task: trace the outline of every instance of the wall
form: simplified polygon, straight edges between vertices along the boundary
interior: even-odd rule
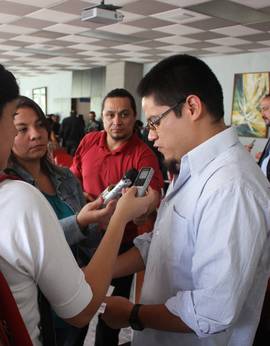
[[[19,79],[22,94],[31,97],[33,88],[47,86],[47,97],[48,113],[58,112],[62,117],[68,115],[70,111],[70,103],[71,97],[91,97],[91,108],[96,111],[98,118],[100,114],[100,105],[106,91],[110,90],[116,87],[124,87],[126,79],[133,82],[134,91],[138,83],[133,80],[133,78],[128,78],[125,64],[119,62],[108,66],[106,68],[99,68],[91,70],[84,71],[64,72],[53,75],[45,75],[38,77],[25,78]],[[225,118],[226,124],[230,125],[230,119],[232,99],[234,74],[241,72],[249,72],[270,71],[270,52],[263,52],[259,53],[251,53],[239,55],[230,55],[211,57],[203,59],[212,69],[217,76],[223,88],[224,94]],[[252,151],[253,155],[264,147],[266,139],[256,139],[255,145]],[[145,64],[143,68],[144,75],[154,64]],[[245,144],[251,142],[251,138],[243,137],[239,139]],[[135,79],[140,77],[138,72]],[[145,120],[143,114],[141,119]],[[90,77],[92,82],[88,81]],[[128,64],[133,65],[133,63]]]
[[[257,72],[270,71],[270,52],[262,52],[260,53],[250,53],[246,54],[204,58],[204,61],[210,66],[213,71],[217,76],[223,88],[224,96],[225,118],[226,124],[231,124],[231,113],[233,90],[233,81],[235,73],[252,72]],[[266,139],[257,138],[252,152],[253,157],[257,151],[261,151],[265,145]],[[240,139],[243,144],[247,144],[251,142],[253,138],[245,137],[240,137]]]
[[[56,74],[52,74],[41,75],[37,77],[17,78],[20,88],[20,93],[31,98],[32,98],[32,89],[40,87],[47,87],[47,113],[58,113],[62,118],[67,116],[70,114],[71,106],[72,75],[73,73],[68,71],[66,72],[61,72]]]
[[[137,86],[143,75],[143,65],[138,63],[126,62],[116,62],[118,63],[113,63],[107,66],[106,67],[106,77],[105,88],[106,94],[113,89],[118,88],[125,88],[134,96],[136,104],[137,110],[137,118],[140,119],[141,117],[141,101],[137,95],[136,90]]]
[[[204,58],[203,59],[210,67],[216,75],[220,82],[223,88],[224,98],[225,118],[225,122],[227,125],[231,125],[231,109],[232,105],[233,83],[235,73],[250,72],[255,72],[270,71],[270,52],[262,52],[258,53],[250,53],[238,55],[231,55],[219,56]],[[266,139],[257,138],[252,152],[253,157],[257,151],[261,151],[264,146],[266,142]],[[253,138],[245,137],[241,137],[240,139],[243,144],[247,144],[251,142]],[[148,72],[153,65],[154,64],[146,64],[144,67],[144,74]]]
[[[77,71],[73,71],[72,84],[72,98],[91,97],[90,106],[88,109],[87,114],[90,109],[96,112],[97,116],[97,119],[100,118],[101,112],[101,106],[102,100],[105,95],[105,71],[106,73],[105,67],[101,67],[89,70]]]
[[[91,104],[90,106],[92,110],[96,111],[98,119],[99,118],[102,99],[105,93],[105,67],[95,69],[69,72],[63,72],[51,75],[49,74],[36,77],[18,78],[18,81],[20,86],[21,94],[32,98],[32,88],[47,86],[47,113],[59,113],[62,119],[70,114],[71,106],[71,98],[91,97]]]

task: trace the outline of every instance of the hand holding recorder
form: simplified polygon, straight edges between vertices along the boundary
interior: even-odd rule
[[[130,221],[142,216],[148,213],[149,207],[152,203],[154,198],[154,191],[150,188],[148,189],[149,184],[154,174],[154,170],[150,167],[145,167],[140,170],[137,176],[132,187],[126,191],[122,197],[119,200],[117,204],[117,211],[124,215],[122,216],[125,220]],[[148,192],[146,196],[145,195],[147,188]]]

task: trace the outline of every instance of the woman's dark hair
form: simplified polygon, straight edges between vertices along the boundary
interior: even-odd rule
[[[43,111],[39,105],[36,102],[29,98],[25,96],[19,96],[18,98],[17,109],[22,108],[30,108],[37,114],[38,118],[42,124],[46,129],[48,131],[48,135],[50,134],[51,128],[49,118],[46,117]]]
[[[130,101],[131,108],[133,109],[135,117],[137,113],[136,107],[136,103],[134,98],[131,93],[127,90],[122,88],[117,88],[112,90],[104,97],[102,104],[101,111],[102,113],[103,111],[105,102],[107,98],[111,98],[118,97],[124,98],[125,97],[129,99]]]
[[[152,96],[157,104],[171,106],[175,104],[180,100],[193,94],[199,97],[206,107],[211,116],[217,121],[224,117],[223,98],[223,94],[221,86],[215,75],[205,62],[199,59],[189,55],[184,54],[182,55],[175,55],[163,60],[153,67],[143,78],[139,84],[137,89],[139,96],[143,97],[148,96]]]
[[[19,93],[19,88],[15,78],[13,74],[9,71],[5,69],[3,65],[0,64],[0,117],[2,116],[3,108],[5,107],[6,103],[10,102],[14,100],[18,97]]]

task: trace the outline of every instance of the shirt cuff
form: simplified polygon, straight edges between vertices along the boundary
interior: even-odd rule
[[[145,265],[146,265],[148,256],[149,249],[151,242],[152,236],[152,232],[148,233],[144,233],[144,234],[139,236],[134,239],[134,246],[138,249],[143,260]]]
[[[76,215],[72,215],[72,216],[67,217],[60,220],[61,225],[64,231],[65,239],[66,237],[67,242],[70,246],[73,245],[86,238],[82,232],[76,220]]]
[[[92,290],[89,284],[85,281],[84,276],[84,274],[82,274],[82,279],[81,284],[78,291],[76,293],[68,302],[61,305],[56,305],[52,306],[54,311],[56,312],[58,316],[64,319],[72,318],[73,317],[77,315],[86,308],[92,299],[93,295]]]
[[[206,319],[198,317],[195,310],[192,298],[190,291],[179,291],[176,296],[169,298],[165,304],[166,308],[174,315],[178,316],[184,323],[196,333],[199,338],[208,337],[211,333],[210,329],[211,329],[210,323]]]

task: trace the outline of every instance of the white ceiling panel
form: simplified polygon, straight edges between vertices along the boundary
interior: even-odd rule
[[[229,27],[214,29],[210,31],[215,32],[228,36],[237,37],[248,35],[256,34],[261,33],[261,31],[256,29],[251,28],[241,25],[237,25],[233,26],[229,26]]]
[[[268,0],[230,0],[233,2],[243,5],[248,6],[255,9],[260,9],[265,7],[270,6],[270,1]]]
[[[250,41],[245,40],[234,37],[226,37],[222,38],[209,40],[206,41],[208,42],[224,46],[231,46],[245,44],[250,43]]]
[[[108,3],[123,7],[119,10],[124,16],[123,21],[113,24],[100,24],[88,21],[81,22],[80,17],[82,9],[100,4],[101,0],[0,0],[0,59],[7,67],[27,75],[74,69],[85,69],[107,64],[113,61],[156,62],[168,55],[178,53],[189,53],[198,56],[209,56],[225,54],[236,54],[250,52],[270,51],[270,0],[126,0],[104,0]]]
[[[101,27],[96,30],[101,31],[107,31],[111,33],[116,33],[125,35],[134,34],[145,30],[142,28],[131,26],[126,24],[116,23],[117,24],[113,24]]]
[[[85,28],[72,25],[66,24],[59,24],[61,23],[57,24],[48,27],[45,29],[49,31],[56,32],[66,34],[77,34],[82,32],[85,31]]]
[[[36,31],[35,29],[31,28],[24,27],[12,25],[7,25],[3,24],[5,25],[0,25],[0,32],[8,33],[23,34],[30,34]]]
[[[198,33],[203,31],[200,29],[193,28],[185,25],[176,24],[172,24],[167,26],[161,27],[154,29],[157,31],[174,35],[185,35]]]
[[[8,0],[6,1],[15,3],[28,5],[40,7],[45,7],[54,6],[59,4],[65,2],[65,0]]]
[[[78,15],[75,15],[63,12],[51,10],[52,9],[40,9],[26,16],[27,17],[44,20],[47,20],[58,23],[66,23],[66,22],[74,20],[78,18]]]
[[[0,23],[4,24],[11,23],[19,19],[20,17],[14,15],[10,15],[2,13],[0,13]]]

